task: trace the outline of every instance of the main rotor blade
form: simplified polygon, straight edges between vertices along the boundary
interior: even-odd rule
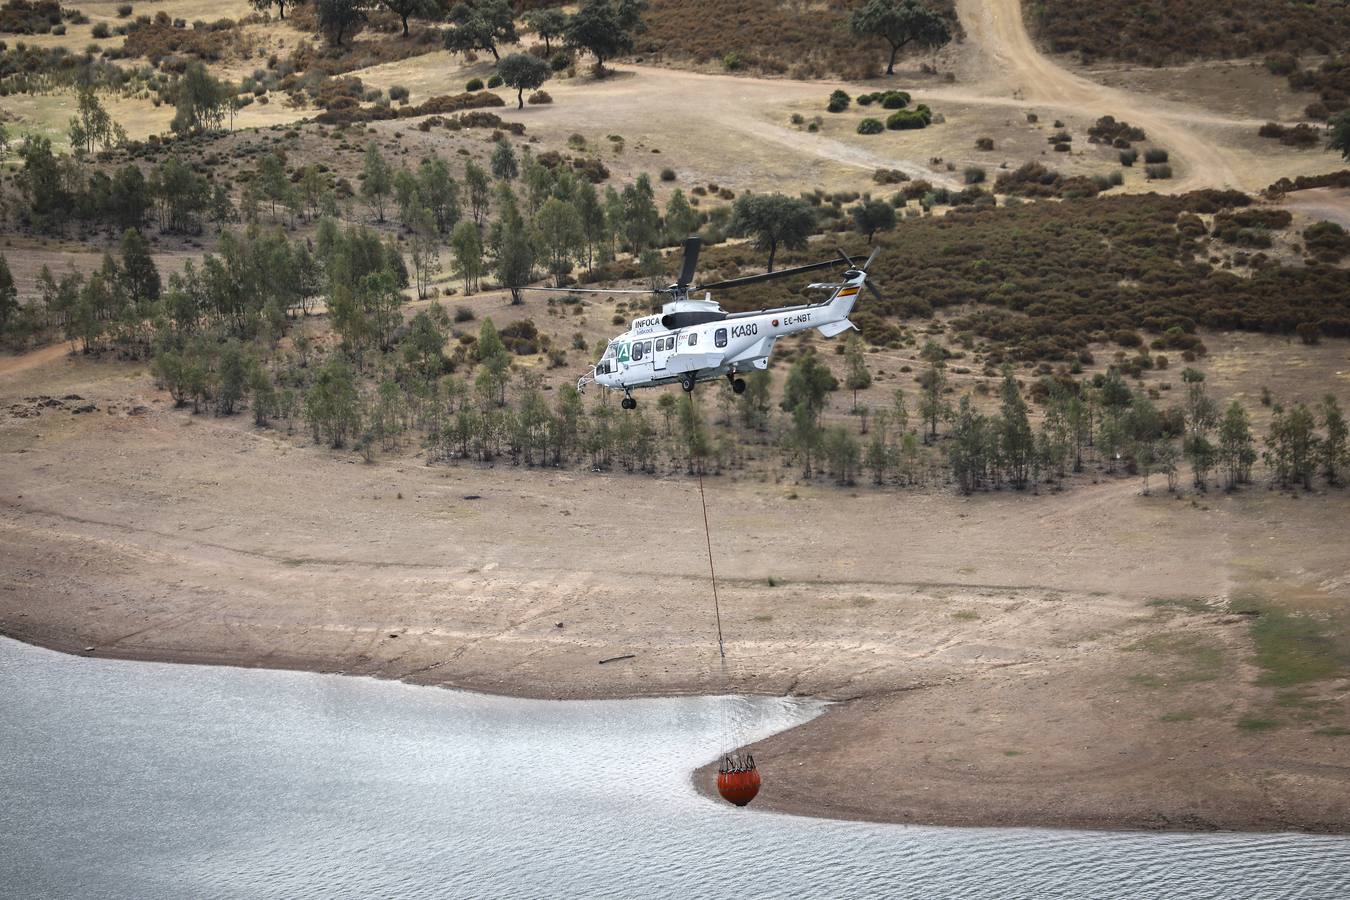
[[[877,299],[880,301],[884,299],[880,291],[872,281],[868,280],[863,283]]]
[[[700,236],[695,235],[687,238],[684,243],[683,265],[677,283],[681,287],[687,287],[691,282],[694,276],[697,263],[700,253],[702,240]]]
[[[522,287],[518,290],[525,291],[581,293],[602,294],[646,294],[644,295],[667,293],[664,289],[651,290],[645,289],[614,289],[592,288],[564,288],[542,287]]]
[[[862,271],[867,271],[872,263],[881,251],[881,247],[877,246],[872,251],[865,263],[861,267]]]
[[[827,261],[799,266],[774,272],[736,278],[708,284],[702,284],[693,289],[696,291],[721,289],[735,287],[787,277],[806,272],[827,268],[838,267],[840,264],[838,260],[832,259]]]

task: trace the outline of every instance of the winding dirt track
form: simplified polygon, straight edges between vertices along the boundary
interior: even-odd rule
[[[1097,84],[1062,68],[1037,50],[1025,25],[1021,0],[958,0],[957,11],[971,41],[990,57],[991,71],[1001,73],[999,80],[1013,85],[1020,98],[1027,102],[1091,115],[1110,114],[1144,128],[1152,139],[1171,150],[1174,167],[1181,171],[1168,190],[1181,191],[1205,187],[1244,188],[1265,187],[1273,178],[1254,186],[1240,176],[1233,155],[1194,129],[1196,121],[1227,124],[1247,124],[1217,117],[1211,113]]]

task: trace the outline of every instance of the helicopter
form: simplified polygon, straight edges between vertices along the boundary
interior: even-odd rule
[[[864,285],[880,300],[882,295],[867,278],[867,270],[876,257],[879,247],[860,266],[841,251],[837,259],[690,287],[703,241],[695,235],[685,240],[682,267],[676,283],[653,290],[613,290],[578,288],[535,289],[582,293],[667,295],[661,313],[635,318],[627,331],[610,340],[600,360],[578,380],[577,389],[582,393],[591,384],[623,392],[622,408],[630,410],[637,406],[633,390],[679,383],[685,392],[692,393],[698,383],[727,378],[736,395],[745,392],[744,372],[766,369],[777,339],[814,328],[829,339],[856,327],[848,317]],[[730,314],[711,298],[711,291],[795,276],[805,272],[841,266],[847,267],[838,282],[809,283],[806,290],[829,292],[823,302]],[[690,297],[691,292],[703,292],[703,298]]]

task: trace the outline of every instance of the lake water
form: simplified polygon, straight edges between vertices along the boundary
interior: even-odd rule
[[[81,659],[0,638],[0,895],[17,898],[579,897],[1350,898],[1350,838],[1290,834],[1156,834],[891,826],[799,818],[734,808],[695,793],[689,772],[718,753],[725,701],[719,698],[570,702],[514,700],[342,676]],[[820,704],[794,699],[738,698],[730,701],[748,739],[791,726],[820,713]],[[773,760],[760,760],[766,779],[773,779]]]

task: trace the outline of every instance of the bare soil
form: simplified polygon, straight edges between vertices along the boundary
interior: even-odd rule
[[[1228,613],[1228,598],[1246,590],[1319,596],[1334,604],[1348,582],[1341,538],[1350,531],[1350,509],[1339,492],[1291,498],[1261,489],[1191,501],[1140,495],[1138,480],[1108,480],[1049,495],[841,489],[750,478],[708,480],[709,513],[719,574],[730,671],[719,670],[696,483],[692,480],[426,464],[413,452],[377,466],[248,424],[174,410],[137,367],[46,352],[31,362],[0,366],[0,444],[6,475],[0,494],[0,632],[13,637],[98,656],[316,669],[539,697],[609,697],[734,691],[807,694],[846,701],[817,721],[754,747],[766,770],[763,805],[789,811],[901,821],[1151,827],[1350,829],[1344,739],[1316,732],[1350,719],[1350,682],[1321,684],[1319,717],[1252,734],[1237,727],[1242,718],[1275,709],[1275,690],[1258,684],[1247,618]],[[1342,348],[1325,351],[1309,380],[1345,362]],[[1247,387],[1257,377],[1217,362],[1212,368]],[[1200,649],[1221,660],[1194,679]],[[46,407],[26,397],[79,397]],[[1183,633],[1191,643],[1157,645]]]

